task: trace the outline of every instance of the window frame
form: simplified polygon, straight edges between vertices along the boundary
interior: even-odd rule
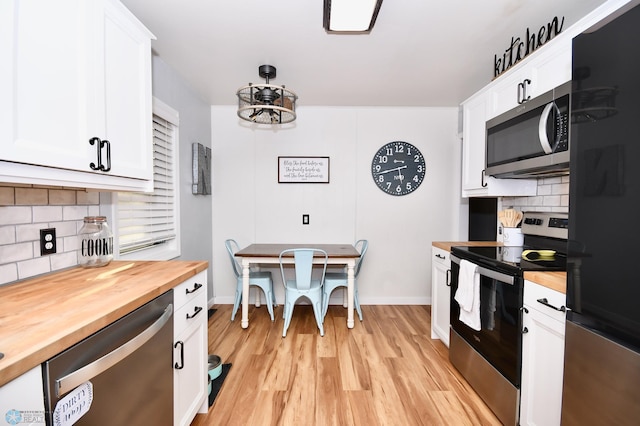
[[[175,127],[173,142],[173,190],[174,196],[173,215],[175,222],[175,238],[168,242],[161,244],[123,254],[120,253],[118,218],[118,200],[117,193],[112,194],[111,199],[111,219],[114,237],[114,258],[120,260],[169,260],[177,258],[181,255],[180,244],[181,237],[180,226],[180,191],[179,178],[180,174],[179,169],[179,112],[155,97],[153,99],[153,115],[161,118],[174,125]]]

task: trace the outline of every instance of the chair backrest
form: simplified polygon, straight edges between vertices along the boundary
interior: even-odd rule
[[[328,254],[324,250],[311,248],[299,248],[297,249],[287,249],[281,252],[279,256],[280,267],[283,281],[283,283],[286,283],[286,279],[284,269],[285,262],[283,262],[283,257],[287,257],[288,254],[293,253],[294,258],[294,262],[296,287],[300,290],[309,290],[311,283],[313,268],[313,261],[314,257],[322,258],[322,268],[321,283],[324,283],[325,276],[328,258]]]
[[[227,250],[233,267],[234,273],[238,278],[241,274],[242,268],[240,264],[235,257],[235,252],[239,251],[239,247],[236,241],[232,239],[226,239],[225,244]]]
[[[358,240],[355,244],[355,248],[360,252],[360,256],[355,267],[354,272],[354,276],[357,277],[359,273],[361,267],[366,253],[368,248],[368,240],[367,240],[361,239],[363,240]]]

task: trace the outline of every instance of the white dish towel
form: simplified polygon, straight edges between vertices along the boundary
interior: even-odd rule
[[[460,308],[459,320],[466,324],[473,329],[477,331],[481,331],[480,308],[480,278],[477,265],[461,258],[458,283],[458,287],[456,292],[454,298],[458,303]]]

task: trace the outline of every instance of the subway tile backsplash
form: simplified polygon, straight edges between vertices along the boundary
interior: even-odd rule
[[[33,186],[29,185],[13,186],[0,183],[0,285],[46,273],[78,265],[77,250],[77,232],[82,226],[84,216],[99,215],[99,192],[81,190],[69,188]],[[57,253],[49,255],[40,256],[40,229],[56,228],[56,237]]]
[[[542,178],[538,179],[537,196],[521,197],[502,197],[500,209],[507,208],[512,208],[522,211],[544,211],[568,213],[569,209],[569,176]]]
[[[99,192],[53,187],[40,187],[28,185],[12,186],[0,183],[0,285],[77,265],[77,232],[82,226],[84,216],[99,215]],[[511,207],[524,211],[543,211],[568,212],[569,204],[569,176],[538,179],[537,195],[530,197],[504,197],[500,200],[502,209]],[[57,254],[40,256],[39,229],[56,228],[57,246]]]

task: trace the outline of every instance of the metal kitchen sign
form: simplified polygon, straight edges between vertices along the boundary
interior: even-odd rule
[[[562,31],[564,23],[564,17],[559,21],[557,16],[548,23],[540,27],[537,32],[533,32],[527,27],[525,39],[523,40],[519,37],[512,37],[510,45],[501,56],[494,55],[494,79],[534,51],[556,36]]]

